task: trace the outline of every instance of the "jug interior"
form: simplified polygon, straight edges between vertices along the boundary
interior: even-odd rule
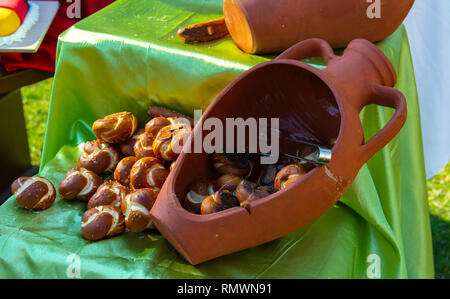
[[[227,118],[235,119],[240,118],[247,120],[253,117],[258,122],[262,117],[267,119],[267,130],[271,130],[271,119],[276,117],[279,121],[279,153],[298,154],[309,150],[311,148],[295,141],[301,140],[327,147],[330,147],[331,140],[336,140],[340,131],[341,115],[335,97],[326,83],[315,74],[308,69],[282,62],[278,63],[272,63],[260,67],[254,68],[236,80],[227,91],[221,94],[212,104],[203,116],[203,123],[209,118],[213,117],[219,119],[225,129]],[[179,199],[183,198],[188,191],[188,185],[195,180],[204,178],[217,179],[217,174],[213,169],[209,153],[202,152],[183,155],[182,164],[176,178],[175,192]],[[245,135],[245,151],[247,152],[250,138],[256,137],[246,128]],[[203,128],[202,135],[203,139],[216,128],[212,127],[210,131]],[[225,132],[222,141],[225,148],[229,146]],[[234,149],[236,149],[238,138],[236,130],[234,136]],[[266,144],[271,144],[271,137]]]

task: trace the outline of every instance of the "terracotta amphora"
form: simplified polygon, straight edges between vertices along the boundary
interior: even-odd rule
[[[295,0],[223,0],[223,11],[227,27],[233,39],[242,50],[248,53],[264,53],[281,52],[296,43],[309,38],[321,38],[329,42],[333,48],[346,47],[351,40],[358,38],[363,38],[373,42],[383,40],[394,32],[405,19],[415,0],[405,0],[385,1],[375,0],[371,1],[363,0]]]
[[[396,73],[390,61],[376,46],[367,40],[357,39],[351,42],[342,56],[336,56],[328,43],[320,39],[310,39],[294,45],[275,59],[258,65],[245,72],[227,86],[211,104],[202,116],[202,120],[215,117],[225,122],[225,118],[280,118],[280,130],[323,144],[332,139],[336,139],[330,163],[315,168],[286,188],[270,196],[251,202],[247,208],[236,207],[209,215],[192,214],[182,207],[179,200],[186,195],[190,183],[199,178],[211,178],[215,176],[208,153],[190,153],[182,152],[161,191],[156,203],[151,211],[151,216],[158,229],[186,260],[192,264],[198,264],[211,259],[265,243],[285,235],[309,223],[324,213],[336,203],[352,182],[363,164],[386,145],[401,129],[406,119],[406,102],[402,93],[392,87],[396,82]],[[374,104],[395,108],[395,113],[385,127],[369,140],[365,141],[359,114],[364,106]],[[327,64],[326,69],[320,70],[300,61],[309,57],[322,57]],[[291,144],[281,144],[280,151],[292,151]],[[192,147],[194,136],[192,134],[184,148]],[[197,135],[202,128],[198,123],[192,133]]]

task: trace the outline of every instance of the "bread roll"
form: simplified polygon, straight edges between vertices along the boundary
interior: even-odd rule
[[[201,205],[201,214],[203,215],[210,214],[218,212],[234,207],[239,206],[239,203],[236,197],[230,191],[226,190],[221,190],[216,192],[212,195],[204,199]]]
[[[146,188],[155,188],[159,191],[168,176],[169,172],[157,158],[151,157],[145,157],[140,159],[132,166],[130,174],[130,185],[133,190],[137,189]]]
[[[269,186],[273,186],[275,181],[276,176],[281,169],[286,166],[286,164],[278,163],[274,164],[261,165],[259,171],[258,176],[255,181],[260,185]]]
[[[181,152],[182,148],[190,135],[191,131],[191,126],[188,124],[180,122],[176,122],[168,126],[162,128],[158,133],[153,143],[153,150],[156,157],[163,159],[167,161],[175,161]]]
[[[78,162],[78,166],[92,171],[98,174],[109,174],[114,172],[114,170],[118,163],[120,158],[119,154],[116,148],[107,143],[97,140],[95,141],[90,141],[85,144],[83,148],[83,151],[79,158]]]
[[[216,180],[215,185],[217,190],[228,190],[232,192],[235,192],[237,188],[244,180],[244,179],[238,176],[231,174],[225,174],[220,177]]]
[[[114,172],[114,179],[121,184],[128,187],[130,186],[130,175],[132,166],[139,160],[136,157],[132,156],[123,159],[119,162]]]
[[[145,130],[144,129],[140,129],[135,132],[132,137],[131,137],[123,143],[120,144],[120,149],[123,155],[128,156],[135,156],[134,147],[135,143],[136,143],[138,138],[141,134],[145,133]]]
[[[90,199],[88,203],[88,209],[90,209],[98,206],[107,205],[112,205],[118,207],[120,207],[122,199],[132,191],[128,187],[124,186],[119,183],[115,181],[109,181],[104,183],[99,187],[95,193]]]
[[[61,181],[59,185],[58,190],[64,199],[72,199],[76,198],[83,201],[88,201],[91,197],[103,183],[103,179],[95,173],[91,171],[84,168],[75,168],[67,171],[65,178]]]
[[[82,219],[82,223],[81,228],[83,237],[89,240],[94,240],[92,241],[100,240],[107,237],[116,235],[122,233],[125,229],[124,221],[124,217],[121,212],[120,208],[109,205],[104,206],[99,206],[88,210],[83,214]]]
[[[145,128],[145,132],[156,137],[159,131],[164,127],[172,124],[174,119],[173,118],[159,117],[155,117],[149,121],[146,125]]]
[[[148,157],[153,157],[155,156],[153,148],[154,136],[154,135],[146,133],[144,133],[139,136],[134,146],[134,151],[135,155],[137,158]]]
[[[154,228],[153,224],[150,217],[150,211],[154,204],[158,196],[158,192],[152,188],[145,188],[133,191],[123,198],[121,208],[125,218],[125,224],[128,229],[133,232],[140,232],[149,229]]]
[[[214,194],[215,190],[214,182],[206,179],[200,179],[190,184],[189,190],[185,197],[182,201],[182,206],[187,210],[193,213],[200,214],[201,212],[201,205],[204,199],[209,196]]]
[[[270,186],[265,186],[259,185],[255,183],[244,180],[238,187],[236,191],[236,196],[239,202],[241,207],[245,207],[251,202],[268,196],[276,192],[274,188]]]
[[[275,179],[274,186],[275,190],[281,190],[285,188],[307,173],[307,171],[303,165],[299,164],[291,164],[287,166],[286,166],[279,171]]]
[[[137,128],[137,119],[132,113],[128,112],[121,112],[112,114],[105,117],[94,122],[93,127],[92,125],[93,132],[98,139],[110,143],[123,143],[128,139],[133,136]]]
[[[232,174],[244,178],[248,177],[251,173],[253,168],[253,161],[246,156],[248,155],[238,154],[214,153],[212,156],[212,162],[213,166],[219,174],[223,175],[228,174]]]
[[[21,207],[25,209],[43,210],[47,209],[52,206],[56,197],[56,192],[54,187],[52,183],[48,180],[44,178],[40,177],[21,177],[14,181],[11,187],[11,192],[15,195],[16,199],[16,203]]]

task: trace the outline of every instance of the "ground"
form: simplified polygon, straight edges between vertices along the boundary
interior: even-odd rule
[[[436,278],[450,278],[450,215],[449,211],[450,203],[450,163],[446,168],[427,182],[428,192],[428,199],[430,214],[433,244]],[[44,137],[52,84],[52,78],[42,82],[26,87],[22,89],[24,107],[30,148],[32,161],[35,165],[39,165]]]

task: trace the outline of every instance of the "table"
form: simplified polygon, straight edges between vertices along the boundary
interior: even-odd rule
[[[97,242],[88,242],[81,237],[80,221],[87,204],[76,201],[67,202],[58,197],[53,207],[46,211],[37,213],[20,209],[11,197],[0,209],[0,277],[165,278],[433,278],[432,246],[426,196],[426,185],[417,95],[407,36],[404,27],[400,27],[393,35],[378,45],[392,61],[398,74],[397,88],[406,95],[408,106],[408,119],[400,134],[361,169],[355,181],[337,205],[312,223],[275,241],[195,266],[189,265],[158,232],[134,233],[126,232],[121,236]],[[170,1],[123,0],[78,23],[60,37],[55,78],[40,174],[58,185],[67,170],[74,166],[80,151],[79,144],[94,137],[90,128],[94,120],[108,114],[124,110],[132,111],[138,118],[141,127],[148,121],[146,111],[150,105],[164,106],[190,115],[193,108],[204,109],[224,87],[246,69],[274,57],[248,55],[241,52],[229,38],[205,44],[185,45],[175,35],[180,26],[221,17],[221,1],[174,0]],[[368,138],[382,128],[393,113],[387,108],[368,106],[360,115]],[[316,67],[324,67],[313,59]]]

